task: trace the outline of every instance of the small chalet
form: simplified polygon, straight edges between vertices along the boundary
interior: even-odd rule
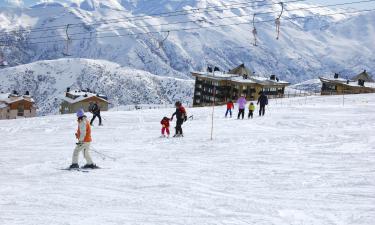
[[[77,112],[79,109],[83,109],[87,112],[89,108],[91,103],[97,102],[102,112],[103,111],[107,111],[109,102],[108,101],[107,96],[94,93],[90,92],[90,90],[70,90],[70,88],[67,88],[65,95],[62,100],[63,100],[60,106],[60,113],[63,114],[68,114]]]
[[[344,79],[339,77],[339,74],[336,73],[333,78],[319,77],[322,83],[321,94],[324,95],[331,95],[350,94],[371,93],[375,93],[375,83],[372,77],[368,74],[365,69],[363,72],[357,75],[350,79]]]
[[[224,104],[229,100],[236,100],[241,94],[245,94],[248,101],[255,100],[259,97],[260,92],[263,92],[271,98],[280,98],[284,96],[285,87],[289,85],[289,83],[284,81],[280,81],[275,75],[271,75],[270,78],[267,78],[256,76],[243,64],[225,73],[209,68],[207,72],[192,72],[192,74],[195,78],[195,86],[193,106],[202,106],[215,104],[220,105]]]
[[[0,96],[0,120],[9,119],[25,118],[34,117],[36,116],[36,107],[35,103],[33,99],[30,95],[28,91],[23,95],[22,95],[15,91],[11,92],[13,93],[1,93]]]

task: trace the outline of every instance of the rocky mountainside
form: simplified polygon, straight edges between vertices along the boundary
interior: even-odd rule
[[[189,80],[157,76],[144,71],[133,69],[123,67],[117,64],[101,60],[77,59],[58,59],[60,60],[42,61],[9,68],[1,70],[0,81],[0,90],[3,92],[10,92],[16,90],[22,93],[30,91],[37,103],[39,115],[53,114],[58,112],[61,100],[67,87],[71,87],[71,89],[89,89],[108,96],[112,107],[119,105],[138,104],[170,104],[178,100],[187,103],[191,103],[193,92],[193,82]]]
[[[172,0],[162,0],[157,2],[145,0],[57,0],[36,5],[28,9],[12,8],[0,8],[0,42],[6,44],[0,47],[11,67],[36,61],[63,58],[66,36],[64,27],[50,27],[71,24],[76,24],[67,30],[72,41],[69,47],[70,58],[104,59],[124,66],[144,70],[160,76],[169,76],[190,79],[190,70],[200,70],[211,64],[226,70],[243,63],[260,75],[278,74],[280,78],[293,82],[299,82],[325,74],[336,72],[353,75],[364,69],[375,72],[375,12],[359,14],[342,14],[323,16],[343,11],[324,8],[312,8],[308,4],[297,2],[287,3],[283,18],[296,18],[282,21],[280,40],[276,40],[275,26],[272,20],[279,14],[280,8],[278,1],[270,0],[237,6],[244,1],[214,0],[201,1],[197,0],[178,1]],[[252,14],[261,12],[270,12],[256,16],[259,46],[252,46]],[[178,13],[179,10],[188,10],[194,8],[219,7],[223,10],[197,10],[192,13]],[[175,12],[173,16],[164,17],[155,15],[167,12]],[[163,44],[158,43],[167,36],[167,30],[171,30],[170,34]],[[211,27],[206,29],[184,30],[197,27]],[[242,23],[241,25],[221,26],[222,24]],[[299,10],[295,9],[310,7],[311,9]],[[154,15],[145,19],[144,15]]]

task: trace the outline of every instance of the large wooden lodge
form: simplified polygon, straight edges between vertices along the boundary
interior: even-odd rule
[[[215,104],[220,106],[230,100],[236,100],[241,94],[245,95],[246,99],[250,101],[255,100],[259,97],[261,91],[271,98],[280,98],[284,96],[285,87],[289,85],[289,82],[281,81],[274,75],[269,76],[271,78],[257,77],[243,64],[225,73],[215,70],[217,69],[208,68],[207,72],[192,72],[192,76],[195,77],[195,85],[193,106],[202,106]]]
[[[34,117],[36,116],[36,110],[37,108],[34,100],[28,91],[23,95],[18,93],[17,91],[13,91],[12,93],[1,93],[0,96],[0,120],[9,119],[25,118]]]
[[[333,78],[319,77],[322,83],[321,95],[333,95],[350,94],[373,93],[375,93],[375,83],[372,77],[368,74],[365,69],[363,72],[357,75],[350,79],[344,79],[339,77],[339,74],[336,73]]]
[[[90,104],[94,103],[92,102],[97,102],[98,106],[100,107],[101,111],[107,111],[108,109],[108,105],[109,103],[107,99],[107,96],[94,93],[93,93],[89,90],[72,90],[69,87],[65,93],[65,96],[63,97],[62,102],[60,106],[60,113],[63,114],[68,114],[77,112],[80,108],[86,111],[89,111]]]

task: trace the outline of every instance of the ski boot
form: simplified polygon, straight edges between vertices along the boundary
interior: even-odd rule
[[[83,166],[82,169],[98,169],[101,167],[99,167],[95,164],[87,164]]]
[[[73,165],[72,163],[69,167],[69,169],[79,169],[79,165],[75,163]]]

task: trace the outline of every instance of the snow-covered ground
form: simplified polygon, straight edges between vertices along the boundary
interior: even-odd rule
[[[104,168],[87,173],[63,171],[58,169],[68,166],[74,145],[75,115],[53,116],[7,121],[0,121],[0,224],[8,225],[21,224],[55,225],[82,224],[105,225],[109,224],[150,225],[173,224],[229,224],[326,225],[330,224],[345,225],[375,225],[375,94],[345,96],[343,107],[342,96],[296,98],[271,101],[266,117],[248,120],[224,119],[224,107],[215,107],[214,141],[210,141],[210,118],[211,108],[188,108],[188,114],[195,118],[184,125],[185,139],[159,139],[160,120],[163,116],[172,114],[173,109],[162,109],[135,111],[111,111],[103,114],[105,127],[93,127],[93,146],[96,150],[117,158],[117,161],[103,160],[96,154],[92,153],[96,163]]]

